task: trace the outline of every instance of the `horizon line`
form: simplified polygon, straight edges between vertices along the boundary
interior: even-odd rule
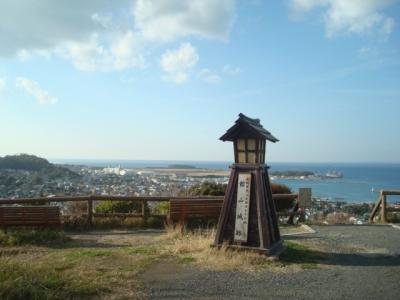
[[[107,158],[48,158],[49,161],[53,161],[57,160],[62,161],[79,161],[77,160],[84,161],[120,161],[143,162],[188,162],[221,163],[234,163],[233,160],[221,160],[187,159],[181,160],[183,159],[129,159]],[[400,164],[400,162],[395,162],[363,161],[269,161],[265,164],[272,163],[299,164]]]

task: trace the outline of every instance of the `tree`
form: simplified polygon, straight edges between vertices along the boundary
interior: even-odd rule
[[[276,210],[278,211],[282,211],[293,208],[295,204],[295,200],[293,199],[279,199],[275,198],[274,201]],[[284,184],[272,183],[271,186],[272,194],[291,194],[292,192],[290,188]]]
[[[195,185],[190,188],[189,188],[187,192],[189,196],[224,196],[227,185],[225,184],[221,184],[210,182],[203,182],[203,183]],[[290,194],[292,193],[291,189],[287,186],[283,184],[272,183],[271,186],[272,194]]]
[[[203,182],[203,183],[195,185],[188,189],[188,195],[191,196],[224,196],[227,185],[225,184],[221,184],[210,182]]]
[[[272,194],[290,194],[292,193],[291,189],[287,186],[283,184],[273,183],[271,185]]]

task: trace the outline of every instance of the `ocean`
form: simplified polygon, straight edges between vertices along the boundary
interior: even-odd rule
[[[341,172],[344,178],[336,179],[319,179],[311,180],[289,179],[277,179],[272,182],[282,183],[288,185],[294,192],[301,187],[308,187],[313,189],[313,196],[328,198],[335,201],[345,201],[350,203],[373,202],[377,201],[379,189],[396,189],[400,190],[400,164],[372,164],[350,163],[269,163],[270,171],[279,171],[296,170],[311,171],[315,173],[322,174],[332,171]],[[133,160],[60,160],[51,161],[54,163],[82,164],[82,165],[103,167],[120,165],[124,168],[155,167],[166,167],[169,165],[179,164],[190,165],[200,168],[227,170],[233,162],[193,161],[171,161],[161,160],[157,161]],[[399,196],[389,196],[388,201],[399,202],[400,198]]]

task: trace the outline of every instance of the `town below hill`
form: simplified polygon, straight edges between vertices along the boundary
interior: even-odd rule
[[[0,158],[0,198],[14,198],[68,196],[104,195],[123,196],[179,196],[192,195],[194,190],[198,187],[204,187],[210,184],[223,190],[229,179],[229,171],[195,168],[185,168],[174,165],[173,168],[137,168],[133,169],[117,167],[95,167],[80,165],[59,165],[51,164],[45,159],[31,155],[23,154]],[[306,211],[306,216],[315,219],[330,213],[347,209],[346,214],[357,216],[354,222],[364,222],[367,218],[366,213],[372,208],[368,204],[349,206],[344,202],[332,201],[320,198],[313,198],[313,208]],[[271,173],[271,177],[288,178],[315,178],[320,175],[307,171],[280,171]],[[285,193],[291,190],[276,193]]]
[[[0,157],[0,198],[42,197],[61,196],[73,196],[93,194],[98,195],[133,196],[175,196],[180,195],[194,186],[206,182],[210,182],[218,184],[227,184],[229,179],[229,170],[218,170],[197,168],[190,165],[172,165],[162,168],[134,168],[108,167],[104,168],[81,165],[70,165],[66,164],[60,165],[52,164],[48,160],[33,155],[22,154]],[[271,178],[298,179],[327,179],[334,178],[335,174],[330,176],[315,174],[314,172],[298,170],[291,170],[287,171],[275,171],[270,173]]]
[[[211,182],[219,184],[226,184],[230,176],[227,171],[204,169],[200,169],[187,165],[172,165],[167,168],[150,168],[130,169],[118,167],[108,167],[104,168],[79,165],[57,165],[49,163],[46,159],[26,154],[0,157],[0,198],[44,197],[61,196],[73,196],[94,194],[99,195],[132,196],[178,196],[198,184],[205,182]]]

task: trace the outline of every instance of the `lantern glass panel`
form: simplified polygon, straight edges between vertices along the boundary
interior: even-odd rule
[[[238,163],[246,163],[246,157],[245,152],[238,152]]]
[[[254,163],[255,165],[256,161],[256,153],[254,152],[249,152],[248,155],[248,163]]]
[[[247,150],[251,150],[252,151],[256,150],[256,140],[254,139],[248,139],[247,142]]]
[[[238,139],[237,142],[237,150],[242,151],[246,150],[245,149],[245,140],[243,139]]]

